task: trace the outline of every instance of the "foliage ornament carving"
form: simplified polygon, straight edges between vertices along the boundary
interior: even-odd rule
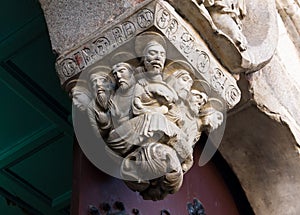
[[[176,193],[182,185],[184,174],[194,165],[193,148],[203,132],[212,132],[222,125],[227,110],[231,108],[239,102],[241,94],[234,78],[218,61],[210,51],[204,42],[188,23],[181,18],[166,1],[153,1],[104,31],[97,33],[89,40],[77,49],[60,57],[57,62],[57,68],[63,85],[72,98],[74,106],[73,122],[76,135],[80,145],[87,156],[94,164],[102,170],[114,176],[121,178],[130,189],[140,193],[145,200],[162,200],[169,194]]]

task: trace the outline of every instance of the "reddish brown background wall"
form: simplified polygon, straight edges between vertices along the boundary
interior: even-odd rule
[[[183,215],[188,214],[186,207],[187,202],[192,202],[193,198],[197,198],[203,203],[207,215],[237,215],[239,214],[231,194],[222,177],[213,163],[211,162],[202,167],[197,166],[200,148],[195,148],[195,163],[193,167],[184,177],[184,182],[182,188],[176,194],[170,195],[162,201],[153,202],[143,200],[139,194],[132,191],[120,180],[107,175],[99,170],[89,162],[77,144],[75,144],[74,151],[74,175],[73,184],[72,215],[88,215],[88,206],[91,205],[98,207],[100,203],[108,203],[112,205],[115,201],[123,201],[128,213],[134,208],[138,208],[142,215],[159,215],[161,210],[166,209],[170,211],[171,215]]]

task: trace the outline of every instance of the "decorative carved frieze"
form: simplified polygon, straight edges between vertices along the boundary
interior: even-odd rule
[[[240,93],[235,80],[220,64],[207,47],[206,44],[198,35],[189,24],[180,17],[169,4],[164,1],[154,1],[139,10],[120,23],[117,23],[106,30],[94,36],[75,50],[59,57],[56,64],[57,71],[59,75],[62,84],[65,85],[70,78],[80,73],[90,66],[117,50],[123,45],[130,42],[135,36],[148,29],[153,27],[160,31],[168,40],[169,43],[174,46],[193,67],[196,68],[197,74],[209,84],[217,94],[219,94],[226,102],[229,108],[233,107],[240,99]]]
[[[140,33],[150,28],[154,23],[154,7],[155,3],[153,2],[144,7],[121,22],[110,26],[109,28],[94,35],[82,45],[76,49],[70,52],[66,53],[62,55],[57,59],[56,66],[57,71],[60,78],[61,84],[65,84],[66,81],[71,77],[81,72],[89,66],[102,59],[107,55],[111,53],[122,45],[126,43]]]

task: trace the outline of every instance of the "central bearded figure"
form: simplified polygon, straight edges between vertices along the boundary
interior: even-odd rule
[[[222,120],[219,111],[207,112],[203,109],[208,100],[207,95],[194,84],[200,81],[195,79],[195,72],[189,63],[179,60],[166,64],[166,53],[167,45],[163,37],[155,32],[144,32],[136,38],[135,44],[136,54],[142,58],[137,68],[132,65],[127,55],[126,59],[115,58],[119,62],[113,64],[112,69],[105,67],[96,67],[90,71],[90,82],[95,100],[89,105],[88,114],[94,128],[98,129],[107,146],[107,152],[121,165],[120,174],[129,188],[140,193],[144,199],[161,200],[167,195],[178,191],[182,184],[184,173],[190,169],[193,163],[193,148],[200,135],[202,130],[210,131],[218,127]]]

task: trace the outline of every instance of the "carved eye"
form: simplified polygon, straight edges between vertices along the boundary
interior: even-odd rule
[[[184,77],[183,75],[182,80],[186,82],[187,80],[188,82],[189,78],[185,76]]]
[[[155,55],[156,53],[156,51],[155,50],[151,50],[147,53],[150,55]]]
[[[124,68],[122,69],[118,72],[122,73],[126,72],[126,69]]]

